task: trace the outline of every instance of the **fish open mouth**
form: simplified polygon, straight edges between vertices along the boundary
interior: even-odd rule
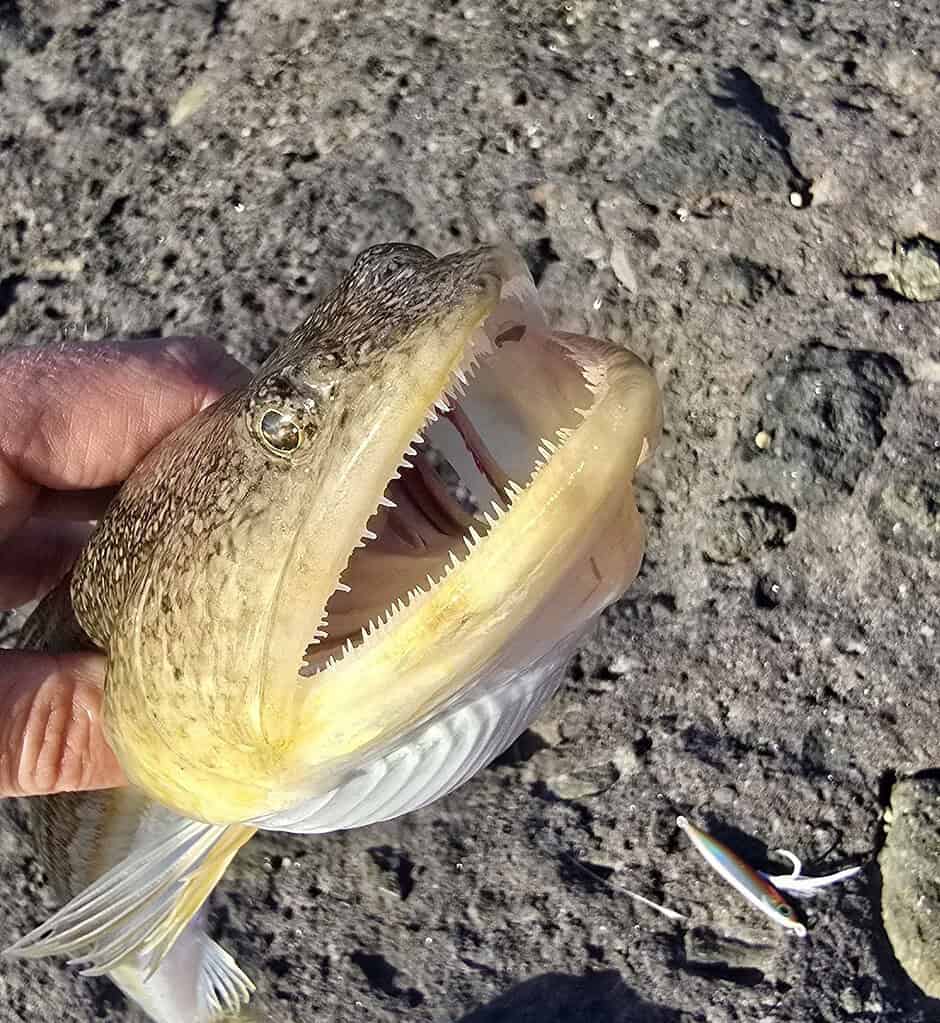
[[[517,514],[513,507],[538,476],[551,472],[558,454],[585,424],[606,384],[606,368],[613,346],[572,335],[552,334],[545,325],[530,279],[521,285],[512,281],[496,311],[475,331],[461,365],[427,416],[423,429],[414,437],[384,492],[327,605],[323,622],[305,653],[301,675],[312,675],[330,668],[387,627],[390,622],[436,588],[458,566],[472,560],[495,528],[504,528]],[[538,527],[529,522],[516,524],[520,530]]]

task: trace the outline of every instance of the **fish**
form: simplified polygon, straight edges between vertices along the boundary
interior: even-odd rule
[[[633,475],[659,443],[663,407],[653,371],[636,355],[610,342],[550,328],[524,260],[508,245],[484,245],[438,257],[414,244],[388,243],[367,249],[248,380],[183,425],[146,456],[115,496],[65,580],[43,599],[21,633],[21,647],[51,650],[97,649],[108,655],[102,714],[107,736],[130,784],[124,789],[31,799],[34,840],[63,907],[5,951],[18,959],[62,955],[88,975],[108,975],[158,1023],[202,1023],[249,1018],[252,983],[231,957],[205,934],[205,902],[237,852],[258,830],[313,834],[358,827],[404,815],[450,793],[511,745],[558,689],[571,656],[606,607],[619,598],[638,574],[646,530],[636,505]]]
[[[805,937],[807,933],[806,927],[799,919],[794,909],[767,877],[753,868],[727,846],[705,831],[699,828],[682,815],[676,818],[676,825],[687,834],[693,845],[712,868],[750,903],[776,923],[799,937]]]

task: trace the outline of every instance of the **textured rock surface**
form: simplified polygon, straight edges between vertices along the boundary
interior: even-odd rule
[[[886,816],[886,841],[878,859],[882,877],[882,911],[885,928],[896,956],[912,979],[929,995],[940,999],[940,875],[936,869],[940,859],[940,779],[930,777],[903,780],[893,787]]]
[[[265,1019],[442,1023],[809,1023],[937,1020],[940,1010],[898,968],[882,927],[877,869],[804,903],[811,939],[797,943],[759,916],[676,840],[675,813],[686,812],[761,864],[774,847],[791,848],[819,873],[875,853],[886,778],[938,767],[940,572],[940,303],[899,298],[866,260],[940,234],[940,20],[934,0],[895,3],[654,0],[328,2],[5,0],[0,14],[0,337],[18,342],[185,331],[213,333],[252,362],[286,334],[362,246],[397,237],[446,251],[501,231],[524,250],[556,322],[628,343],[654,365],[668,404],[664,446],[642,480],[651,541],[641,578],[572,665],[570,683],[516,750],[450,798],[401,822],[316,840],[265,837],[248,847],[213,900],[213,931],[258,982]],[[124,1021],[130,1014],[114,989],[46,961],[0,965],[0,1020]],[[49,911],[52,900],[29,848],[13,830],[0,834],[0,898],[4,942]],[[675,924],[633,903],[614,886],[627,885],[690,915]]]

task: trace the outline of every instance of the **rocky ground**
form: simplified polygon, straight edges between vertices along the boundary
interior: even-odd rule
[[[442,252],[503,234],[523,249],[557,324],[625,342],[655,366],[668,410],[664,445],[641,481],[651,540],[641,577],[571,667],[569,684],[515,750],[447,800],[396,823],[321,839],[262,838],[246,849],[213,900],[214,932],[257,981],[264,1019],[444,1023],[769,1023],[940,1019],[940,1004],[921,995],[897,963],[880,919],[882,815],[894,779],[939,767],[940,692],[934,676],[940,642],[940,17],[933,0],[790,2],[409,0],[355,3],[0,0],[0,335],[5,343],[194,332],[215,334],[251,363],[280,341],[364,245],[403,238]],[[811,872],[865,861],[863,875],[804,904],[810,937],[795,940],[756,913],[702,863],[673,825],[681,811],[763,866],[779,845],[801,854]],[[0,965],[0,1020],[117,1021],[133,1017],[114,989],[46,961]],[[13,830],[0,846],[4,944],[52,904],[32,854]],[[674,923],[634,903],[618,886],[634,888],[690,916]]]

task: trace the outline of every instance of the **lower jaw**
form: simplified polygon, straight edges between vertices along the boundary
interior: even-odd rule
[[[610,367],[624,377],[613,387],[606,384],[588,418],[517,497],[508,513],[437,585],[419,594],[386,624],[318,675],[305,708],[311,728],[305,744],[309,770],[326,769],[330,762],[383,747],[464,691],[499,679],[508,680],[555,643],[584,627],[628,586],[638,569],[644,542],[642,523],[636,510],[631,481],[646,436],[657,425],[648,372],[626,363]],[[645,407],[630,409],[635,384],[646,388]]]

